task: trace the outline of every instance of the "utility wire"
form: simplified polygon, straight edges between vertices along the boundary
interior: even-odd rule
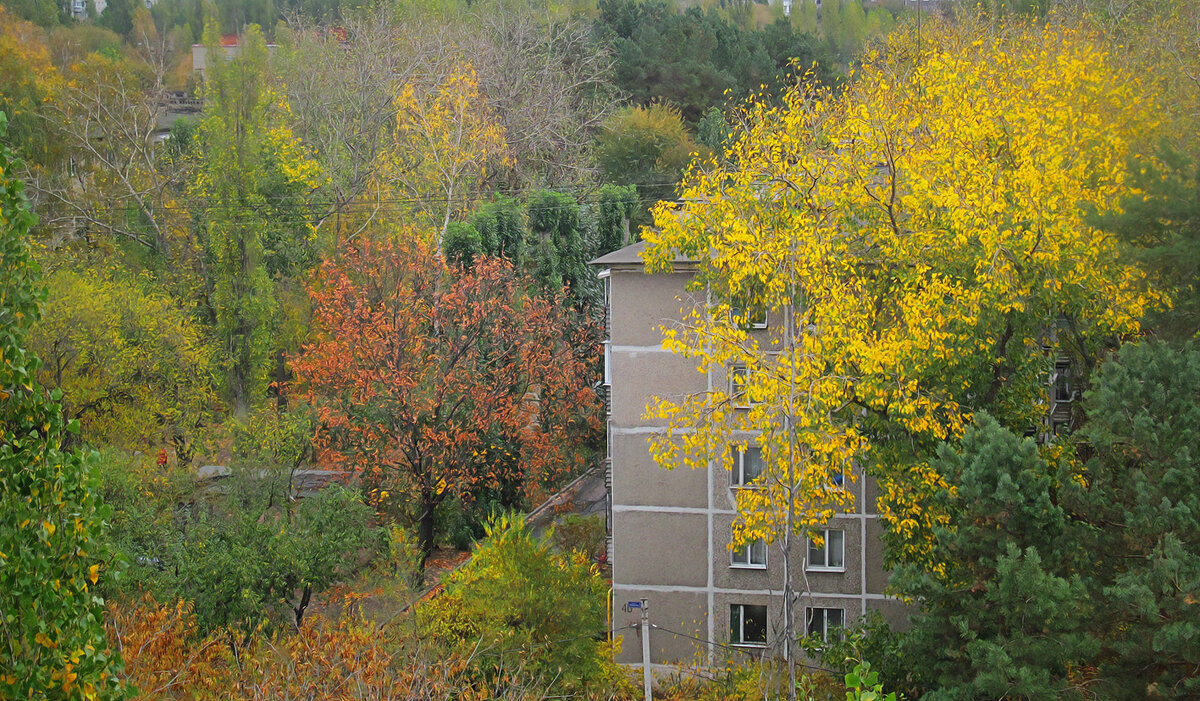
[[[655,624],[651,624],[651,628],[658,629],[670,634],[685,638],[708,645],[711,645],[744,654],[749,654],[747,648],[719,642],[707,640],[684,633],[667,629]],[[832,674],[841,674],[836,670],[830,669],[824,667],[797,662],[796,664],[803,667]]]
[[[479,656],[494,656],[517,652],[526,652],[543,647],[570,642],[587,638],[594,639],[599,636],[610,633],[606,630],[597,633],[593,633],[539,643],[531,645],[511,648],[497,651],[487,651],[479,653]],[[637,627],[634,625],[628,625],[610,631],[614,633]]]
[[[297,203],[287,207],[292,208],[334,213],[405,212],[408,208],[390,205],[430,206],[452,204],[472,204],[487,200],[488,196],[482,196],[448,199],[426,198],[394,199],[370,201],[352,201],[339,205],[335,203]],[[230,221],[237,221],[239,216],[261,215],[264,208],[268,207],[271,203],[228,203],[212,204],[197,200],[192,200],[179,203],[159,206],[152,209],[161,212],[182,212],[192,214],[214,213],[231,215]],[[137,211],[141,209],[138,204],[123,205],[107,205],[80,208],[91,213],[106,213],[111,214]],[[538,211],[563,211],[589,205],[598,205],[602,202],[598,200],[578,200],[570,204],[539,207]],[[647,205],[662,201],[677,203],[681,200],[661,200],[655,197],[639,197],[632,200],[635,204]],[[272,218],[271,223],[293,224],[312,223],[308,220],[283,220]]]

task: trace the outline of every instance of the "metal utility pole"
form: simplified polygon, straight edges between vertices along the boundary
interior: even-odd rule
[[[645,701],[652,701],[652,677],[650,663],[650,627],[648,612],[648,600],[642,597],[640,611],[640,625],[642,653],[644,696]]]

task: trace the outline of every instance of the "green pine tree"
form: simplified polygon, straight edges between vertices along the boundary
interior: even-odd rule
[[[1122,202],[1120,213],[1097,219],[1099,225],[1117,234],[1129,255],[1150,274],[1155,283],[1171,295],[1171,307],[1152,310],[1145,325],[1155,334],[1164,339],[1184,340],[1195,337],[1200,331],[1200,162],[1172,149],[1166,148],[1159,153],[1158,165],[1149,161],[1137,177],[1137,194]]]
[[[979,414],[957,449],[943,445],[935,464],[948,484],[955,486],[939,494],[940,507],[952,516],[949,525],[937,533],[936,560],[945,564],[942,572],[921,571],[912,566],[900,566],[892,581],[899,591],[920,601],[920,614],[901,640],[908,685],[925,694],[920,698],[939,701],[1009,698],[1049,700],[1076,696],[1068,670],[1095,657],[1099,644],[1087,634],[1087,621],[1092,612],[1084,581],[1077,571],[1079,541],[1064,511],[1056,504],[1055,473],[1031,439],[1020,439],[986,414]]]
[[[1200,696],[1200,401],[1200,351],[1193,344],[1180,348],[1153,341],[1124,347],[1114,360],[1101,366],[1086,397],[1087,421],[1080,432],[1080,454],[1091,456],[1080,473],[1063,477],[1062,503],[1091,528],[1086,550],[1094,556],[1086,569],[1094,575],[1090,593],[1097,600],[1097,614],[1092,621],[1096,637],[1104,643],[1096,686],[1099,697],[1112,699],[1193,698]]]

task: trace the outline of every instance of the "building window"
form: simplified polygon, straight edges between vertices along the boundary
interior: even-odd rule
[[[808,636],[817,636],[824,642],[841,639],[845,623],[845,613],[843,608],[828,608],[806,607],[806,632]]]
[[[749,379],[750,381],[749,369],[743,365],[736,365],[729,368],[729,395],[735,408],[745,409],[751,407],[751,401],[749,395]]]
[[[733,447],[732,460],[731,485],[736,488],[752,488],[754,480],[763,474],[765,465],[762,456],[761,448],[752,446]]]
[[[822,543],[818,545],[816,541],[810,538],[809,542],[808,571],[844,571],[844,530],[825,529],[822,533]]]
[[[750,646],[765,647],[766,643],[767,613],[767,607],[758,605],[734,604],[730,606],[730,639],[732,644]]]
[[[740,548],[732,551],[731,560],[731,567],[738,568],[765,569],[767,565],[767,548],[764,539],[757,539]]]
[[[730,319],[732,324],[746,330],[759,330],[768,328],[766,307],[762,304],[733,304],[730,309]]]
[[[602,342],[603,348],[603,382],[604,386],[612,387],[612,352],[610,339]]]
[[[1060,361],[1056,363],[1054,381],[1054,398],[1056,402],[1072,402],[1074,399],[1074,393],[1071,380],[1071,364],[1068,362]]]

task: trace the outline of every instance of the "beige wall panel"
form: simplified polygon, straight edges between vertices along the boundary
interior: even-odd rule
[[[909,626],[908,616],[916,613],[916,609],[898,600],[886,599],[888,600],[868,600],[868,613],[875,611],[880,613],[885,621],[895,630],[907,630]]]
[[[701,514],[686,514],[643,512],[625,512],[614,510],[613,517],[614,559],[613,584],[630,585],[644,584],[663,585],[707,586],[707,517]]]
[[[684,316],[683,310],[691,310],[698,302],[703,304],[704,292],[686,292],[685,287],[691,275],[676,274],[646,275],[641,272],[617,271],[613,270],[610,283],[612,312],[610,317],[611,341],[616,345],[647,346],[660,346],[662,342],[661,326],[675,326]]]
[[[867,592],[875,594],[885,594],[888,581],[890,574],[884,569],[883,562],[884,558],[883,525],[880,519],[874,518],[867,521]]]
[[[755,594],[733,594],[719,593],[714,596],[714,642],[728,644],[731,638],[729,629],[730,615],[730,606],[734,604],[759,605],[767,606],[768,621],[767,634],[768,645],[776,643],[781,633],[782,610],[783,604],[782,594],[775,595]],[[732,652],[733,656],[745,655],[744,659],[757,659],[763,652],[762,647],[746,647],[743,653]],[[718,650],[718,660],[723,655],[731,652]],[[781,653],[782,648],[776,648]]]
[[[867,478],[865,483],[866,499],[866,509],[863,513],[874,514],[878,514],[878,509],[879,489],[877,480],[873,478]]]
[[[651,457],[649,449],[649,434],[626,434],[613,436],[613,470],[612,503],[616,505],[658,505],[701,508],[706,508],[707,476],[705,470],[680,466],[670,470],[660,467]]]
[[[862,585],[861,574],[861,557],[862,541],[860,520],[855,517],[836,517],[830,521],[828,528],[844,530],[844,572],[811,570],[806,571],[808,584],[812,592],[851,594],[860,594]],[[807,549],[807,539],[804,546]],[[807,559],[807,550],[804,554]]]
[[[610,407],[613,425],[619,427],[663,425],[663,420],[653,420],[643,417],[651,397],[663,397],[677,401],[687,395],[707,390],[707,376],[698,371],[695,361],[675,354],[654,351],[636,352],[624,352],[613,350],[611,362],[612,374],[615,379],[612,387]]]
[[[707,633],[707,595],[703,593],[646,591],[622,587],[613,590],[613,626],[619,628],[636,623],[641,619],[637,610],[623,611],[627,601],[637,601],[644,597],[648,600],[650,622],[665,629],[705,640]],[[651,633],[651,664],[689,662],[695,660],[706,646],[684,637],[655,629]],[[642,663],[640,635],[638,631],[625,629],[614,634],[622,642],[616,661],[623,663]]]

